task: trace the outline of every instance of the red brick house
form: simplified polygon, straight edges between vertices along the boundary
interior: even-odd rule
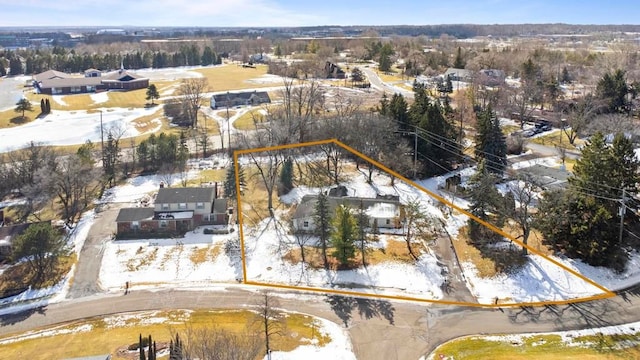
[[[164,237],[184,234],[184,233],[202,225],[228,225],[229,219],[228,199],[217,198],[217,192],[215,187],[198,187],[196,188],[160,188],[155,200],[154,208],[127,208],[121,209],[116,219],[117,229],[116,235],[118,239],[149,237],[153,236]]]
[[[39,93],[52,95],[63,94],[90,93],[98,91],[113,90],[128,90],[143,89],[149,87],[149,79],[135,74],[123,69],[103,75],[99,70],[93,69],[88,69],[83,76],[75,76],[54,70],[50,70],[37,74],[33,76],[33,85]]]

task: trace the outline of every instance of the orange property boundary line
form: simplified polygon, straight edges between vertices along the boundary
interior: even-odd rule
[[[277,146],[233,151],[236,181],[237,213],[238,218],[243,276],[243,284],[289,290],[319,292],[319,293],[363,297],[370,297],[387,300],[397,300],[463,306],[496,308],[494,307],[502,307],[563,305],[567,304],[616,297],[615,293],[563,264],[543,254],[530,246],[526,245],[509,234],[463,209],[440,196],[412,181],[352,148],[335,139]],[[247,279],[247,275],[245,251],[243,220],[239,178],[238,156],[258,152],[274,151],[327,144],[332,144],[342,148],[401,180],[422,191],[442,203],[467,216],[518,245],[525,248],[530,252],[543,258],[573,275],[601,290],[604,293],[588,297],[564,300],[515,303],[485,304],[417,298],[413,297],[366,293],[352,291],[331,289],[256,282]]]

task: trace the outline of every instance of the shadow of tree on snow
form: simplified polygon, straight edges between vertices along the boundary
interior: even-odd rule
[[[354,309],[356,310],[360,317],[367,320],[376,317],[386,319],[390,324],[394,325],[394,313],[395,309],[392,304],[388,301],[374,299],[360,298],[337,295],[328,295],[326,300],[330,305],[335,314],[341,319],[346,327],[348,326],[353,316]]]

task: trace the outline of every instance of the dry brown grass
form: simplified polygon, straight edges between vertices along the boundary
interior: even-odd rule
[[[34,120],[38,115],[40,111],[39,108],[37,110],[34,106],[34,111],[26,111],[23,119],[22,113],[15,112],[13,109],[11,109],[0,112],[0,128],[6,128],[10,127],[19,126],[27,123]]]
[[[241,198],[243,217],[245,221],[249,221],[245,225],[253,226],[266,218],[270,216],[268,205],[268,198],[266,189],[259,177],[257,170],[254,166],[247,166],[245,169],[245,176],[247,180],[247,186]],[[273,205],[274,209],[280,207],[276,189],[273,189]]]
[[[365,259],[368,265],[374,265],[383,263],[396,262],[411,264],[415,263],[415,261],[409,252],[405,240],[388,240],[386,247],[382,249],[378,248],[366,250]],[[305,262],[311,267],[317,269],[323,268],[324,264],[322,253],[322,249],[318,247],[305,246]],[[301,251],[299,247],[288,251],[283,257],[283,259],[293,264],[299,264],[302,260]],[[329,247],[327,251],[329,265],[331,269],[338,269],[340,263],[331,254],[336,249]],[[356,253],[349,266],[351,268],[357,268],[362,267],[362,258],[360,250],[356,250]],[[416,243],[412,243],[412,251],[418,256],[427,250],[422,244]]]
[[[3,358],[40,360],[72,358],[99,353],[108,353],[113,355],[113,359],[132,359],[126,354],[118,354],[117,350],[137,342],[140,332],[144,335],[150,334],[158,344],[165,344],[169,342],[173,333],[178,332],[184,333],[187,329],[194,330],[216,327],[240,335],[248,333],[259,333],[259,325],[255,320],[255,314],[248,310],[202,310],[186,313],[180,309],[167,312],[147,312],[114,326],[109,324],[100,317],[39,330],[45,331],[42,336],[37,336],[1,345]],[[311,316],[293,313],[286,316],[283,335],[272,337],[271,342],[273,351],[291,351],[300,345],[310,344],[310,339],[316,340],[321,347],[331,341],[330,337],[319,334]],[[87,325],[91,326],[91,332],[69,331],[63,334],[52,330],[73,330]],[[166,318],[164,322],[144,322],[149,317]],[[86,348],[88,343],[92,344],[90,349]],[[259,359],[264,358],[261,353]]]
[[[266,122],[266,116],[260,113],[260,109],[253,109],[248,111],[236,119],[233,123],[234,127],[239,130],[256,130],[256,124],[260,124]]]
[[[203,263],[207,261],[212,263],[220,254],[222,250],[222,244],[216,244],[214,245],[210,245],[200,248],[195,247],[190,255],[190,259],[196,266]]]
[[[201,73],[208,81],[210,91],[228,91],[254,88],[269,87],[275,86],[273,84],[267,84],[246,82],[248,80],[260,77],[267,73],[267,65],[257,65],[256,68],[246,68],[236,65],[227,65],[225,66],[207,68],[192,70],[195,72]]]
[[[468,236],[468,226],[463,226],[459,231],[457,238],[453,238],[452,241],[457,255],[461,262],[469,262],[475,265],[479,276],[485,278],[490,278],[502,273],[507,273],[520,267],[526,262],[526,258],[521,256],[521,248],[515,244],[513,250],[509,251],[502,249],[493,249],[485,248],[481,251],[478,247],[471,243]],[[529,244],[535,248],[542,248],[536,235],[532,234],[529,240]],[[507,227],[503,230],[515,234],[515,230]]]
[[[148,247],[144,248],[141,246],[136,253],[137,256],[129,259],[126,264],[127,270],[131,272],[139,270],[149,266],[152,262],[156,260],[158,253],[159,248],[157,247],[150,248]]]
[[[29,283],[33,278],[34,274],[30,270],[25,263],[19,263],[21,264],[14,265],[5,270],[0,276],[0,297],[4,297],[7,294],[11,294],[14,290],[25,289],[32,284]],[[37,289],[52,286],[61,281],[69,272],[71,268],[77,261],[75,253],[68,256],[61,257],[53,272],[48,274],[47,280],[40,284],[35,284],[33,287]]]

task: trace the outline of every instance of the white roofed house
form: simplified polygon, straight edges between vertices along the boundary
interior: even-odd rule
[[[328,196],[327,199],[330,214],[334,214],[337,207],[342,205],[356,211],[362,206],[367,216],[370,228],[385,228],[396,229],[402,227],[403,207],[397,198],[380,197],[374,198],[351,197],[345,196],[341,197],[333,196]],[[317,202],[317,195],[306,195],[301,200],[297,207],[292,219],[294,231],[299,232],[313,232],[317,228],[314,222],[315,212],[315,206]]]

